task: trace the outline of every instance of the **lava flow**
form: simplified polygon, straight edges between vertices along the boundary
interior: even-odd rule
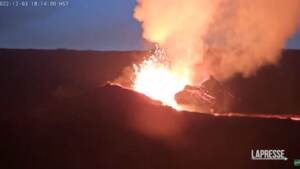
[[[133,86],[133,89],[138,92],[145,94],[147,96],[160,101],[164,104],[172,107],[178,110],[181,110],[181,106],[176,103],[175,98],[175,94],[184,89],[185,86],[190,83],[189,74],[188,70],[183,72],[173,69],[170,63],[164,50],[158,47],[156,49],[150,57],[146,59],[140,64],[134,66],[135,74],[135,78]]]

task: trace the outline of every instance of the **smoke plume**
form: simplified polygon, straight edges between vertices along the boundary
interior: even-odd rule
[[[220,80],[228,78],[238,73],[246,77],[253,74],[259,67],[269,64],[274,64],[278,62],[281,50],[284,46],[286,41],[296,32],[299,24],[300,12],[300,0],[138,0],[134,15],[137,20],[141,22],[143,30],[143,37],[149,41],[157,43],[166,50],[174,68],[181,71],[187,69],[192,70],[194,83],[198,82],[204,77],[211,74]]]

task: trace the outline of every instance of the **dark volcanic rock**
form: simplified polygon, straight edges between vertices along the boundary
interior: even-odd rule
[[[97,169],[101,168],[114,169],[142,169],[165,169],[169,168],[176,169],[222,168],[265,169],[269,168],[276,169],[293,168],[293,160],[300,157],[300,123],[288,120],[223,117],[216,117],[208,115],[186,112],[178,112],[174,110],[133,91],[116,86],[107,85],[70,97],[65,97],[58,99],[54,97],[39,105],[39,109],[21,109],[1,114],[1,137],[1,152],[4,158],[1,158],[0,168],[26,168],[30,169],[51,168],[67,168],[74,169],[78,168]],[[250,161],[251,149],[285,149],[289,161]]]
[[[192,111],[203,112],[214,112],[223,113],[230,112],[232,107],[233,103],[238,102],[231,93],[223,84],[212,77],[211,76],[208,80],[204,81],[201,85],[197,86],[191,86],[187,85],[184,89],[176,94],[175,98],[178,104],[179,104],[187,109]]]

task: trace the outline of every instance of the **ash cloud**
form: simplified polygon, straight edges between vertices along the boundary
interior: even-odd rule
[[[200,82],[205,76],[212,75],[221,80],[229,78],[236,74],[241,74],[245,77],[252,75],[262,66],[270,64],[276,64],[280,58],[280,53],[286,42],[297,30],[299,25],[300,11],[300,0],[193,0],[138,0],[134,15],[137,20],[141,22],[143,29],[143,37],[148,40],[160,44],[167,52],[172,61],[172,64],[175,69],[187,69],[192,70],[194,83]]]

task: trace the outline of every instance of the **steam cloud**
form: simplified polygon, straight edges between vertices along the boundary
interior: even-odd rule
[[[139,0],[133,16],[142,23],[143,33],[143,37],[149,41],[157,43],[166,50],[170,58],[175,69],[183,70],[188,69],[193,70],[193,79],[195,83],[200,81],[204,77],[211,74],[220,80],[228,78],[237,73],[240,73],[246,77],[253,74],[260,67],[269,64],[274,64],[278,62],[281,50],[284,46],[286,41],[296,32],[299,24],[300,12],[300,0]]]

